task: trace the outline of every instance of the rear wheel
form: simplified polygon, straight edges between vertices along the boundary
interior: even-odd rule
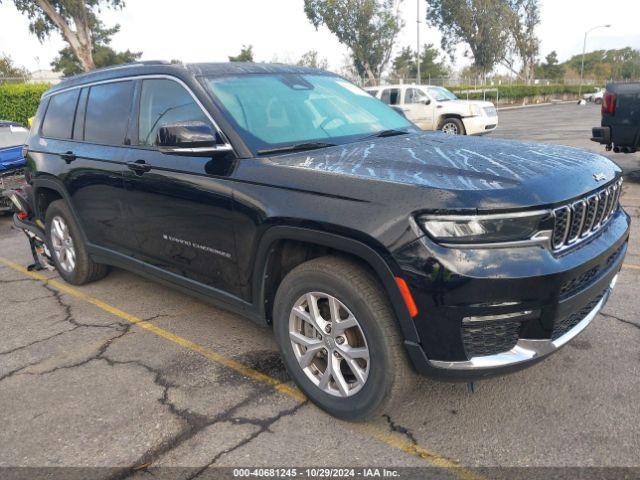
[[[88,254],[79,230],[67,205],[63,200],[58,200],[51,203],[46,212],[45,227],[46,239],[56,268],[62,278],[69,283],[76,285],[82,285],[103,278],[108,272],[107,266],[93,262]]]
[[[384,292],[374,277],[357,263],[340,257],[328,256],[307,262],[297,267],[286,276],[277,291],[274,308],[274,324],[275,334],[290,375],[307,396],[321,408],[338,417],[351,420],[363,419],[382,412],[389,403],[401,399],[413,385],[413,373],[408,363],[394,315]]]
[[[446,118],[442,123],[440,129],[443,133],[447,134],[456,135],[465,135],[465,129],[463,124],[461,120],[457,118]]]

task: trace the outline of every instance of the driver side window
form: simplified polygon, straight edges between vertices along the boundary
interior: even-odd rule
[[[420,90],[415,88],[408,88],[405,93],[405,99],[404,104],[413,104],[422,103],[426,96],[426,94]]]
[[[198,121],[210,124],[209,119],[187,91],[175,81],[166,79],[150,79],[142,81],[139,118],[139,145],[151,147],[156,146],[157,131],[163,126],[180,122]]]

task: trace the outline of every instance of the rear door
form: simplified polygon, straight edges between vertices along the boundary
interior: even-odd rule
[[[127,254],[138,246],[132,235],[127,235],[128,226],[122,215],[124,192],[123,174],[126,169],[127,145],[131,141],[126,137],[131,113],[134,82],[130,80],[98,84],[61,94],[77,97],[75,120],[72,129],[72,139],[57,147],[61,155],[62,176],[65,186],[71,197],[72,205],[78,216],[89,242],[94,245]],[[50,104],[43,122],[43,134],[49,119]]]
[[[213,124],[212,120],[185,85],[176,80],[167,78],[147,78],[139,81],[136,90],[137,124],[134,128],[134,147],[128,160],[132,169],[126,172],[125,177],[128,199],[124,214],[139,242],[136,257],[160,269],[233,295],[239,294],[234,232],[232,218],[232,189],[228,177],[236,161],[228,153],[213,157],[195,157],[163,153],[157,148],[156,135],[163,125],[179,122],[199,121]]]

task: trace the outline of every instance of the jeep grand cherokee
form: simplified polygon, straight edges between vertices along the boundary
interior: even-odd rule
[[[68,79],[44,93],[28,143],[28,177],[32,187],[33,212],[19,212],[13,220],[34,239],[43,238],[36,251],[49,257],[65,281],[79,285],[102,278],[111,264],[169,284],[272,327],[291,377],[310,399],[329,412],[343,418],[363,418],[378,412],[410,384],[411,371],[448,379],[471,379],[518,370],[543,358],[571,340],[591,322],[607,300],[627,250],[630,218],[620,207],[621,170],[601,155],[566,147],[421,132],[400,114],[339,76],[314,69],[264,64],[170,64],[151,62],[109,68]]]

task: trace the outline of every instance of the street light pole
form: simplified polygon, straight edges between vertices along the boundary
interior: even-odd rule
[[[579,95],[579,101],[582,97],[581,96],[583,82],[584,66],[586,50],[587,35],[592,31],[599,28],[608,28],[612,25],[608,24],[606,25],[600,25],[592,28],[588,30],[584,33],[583,48],[581,63],[580,75],[579,92],[578,97]]]
[[[420,22],[420,0],[416,0],[417,8],[417,52],[416,56],[417,68],[417,84],[419,85],[421,82],[420,56]]]

